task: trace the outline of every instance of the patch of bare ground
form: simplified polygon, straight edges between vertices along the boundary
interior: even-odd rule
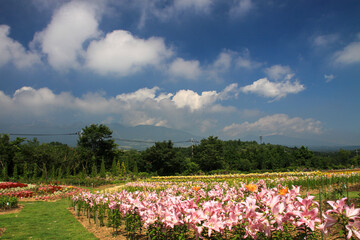
[[[6,228],[0,228],[0,238],[4,232],[5,232]]]
[[[0,209],[0,215],[7,214],[19,213],[22,209],[25,206],[21,205],[17,205],[19,206],[16,208],[4,209]],[[1,233],[1,229],[0,231]]]

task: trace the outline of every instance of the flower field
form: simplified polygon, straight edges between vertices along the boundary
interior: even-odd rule
[[[36,200],[55,200],[68,197],[78,193],[83,190],[76,187],[68,186],[46,185],[25,184],[21,183],[5,182],[0,182],[0,197],[4,196],[11,197],[15,197],[19,199],[28,199],[30,198]]]
[[[359,172],[311,173],[274,175],[270,174],[246,176],[246,178],[217,176],[175,177],[154,178],[153,181],[128,183],[123,190],[113,193],[98,193],[84,192],[73,196],[73,205],[77,215],[82,213],[88,216],[90,222],[92,217],[96,225],[113,227],[115,232],[121,225],[125,226],[128,238],[133,239],[138,239],[142,237],[146,239],[322,239],[341,239],[360,238],[360,210],[345,197],[334,200],[322,199],[323,193],[329,192],[330,187],[344,185],[347,190],[349,185],[359,183]],[[308,194],[302,195],[302,187],[308,190],[318,188],[320,200],[316,201],[314,196]],[[294,185],[295,181],[303,184]]]

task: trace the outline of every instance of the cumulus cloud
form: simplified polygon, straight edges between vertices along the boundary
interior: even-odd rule
[[[86,66],[95,71],[101,74],[114,73],[124,76],[138,71],[147,66],[156,66],[172,55],[171,49],[167,48],[162,38],[152,37],[148,39],[143,39],[135,37],[129,32],[122,30],[116,30],[106,35],[105,38],[99,40],[95,40],[91,42],[87,50],[86,61]]]
[[[32,43],[35,46],[40,45],[41,50],[47,57],[49,64],[54,68],[58,70],[66,70],[70,68],[76,68],[80,66],[80,62],[83,58],[84,52],[84,43],[88,40],[97,37],[100,33],[98,29],[98,20],[97,15],[99,10],[97,5],[86,2],[73,1],[63,5],[62,7],[55,12],[50,23],[48,25],[43,31],[36,34]]]
[[[220,92],[212,91],[204,91],[200,94],[197,93],[191,90],[180,90],[173,96],[172,100],[178,108],[188,108],[192,111],[204,109],[206,107],[212,111],[219,111],[221,108],[221,112],[226,109],[222,107],[216,106],[208,107],[213,104],[217,101],[222,101],[234,97],[236,97],[238,93],[238,89],[237,84],[229,84],[224,90]]]
[[[174,77],[182,77],[188,79],[196,79],[200,76],[202,72],[199,61],[195,60],[189,61],[187,61],[181,58],[178,58],[174,60],[170,66],[169,70],[169,74]]]
[[[37,63],[40,63],[40,59],[38,55],[32,52],[28,51],[18,42],[14,40],[9,37],[10,27],[6,25],[0,25],[0,67],[6,64],[10,63],[14,64],[18,68],[26,68],[31,66]]]
[[[277,100],[286,96],[289,94],[294,94],[304,90],[305,89],[304,85],[300,84],[298,81],[292,82],[288,80],[287,81],[277,82],[272,82],[267,79],[268,78],[263,78],[254,82],[250,85],[241,88],[241,91],[245,93],[252,93],[260,95],[260,96],[273,98]]]
[[[236,84],[227,86],[223,91],[205,91],[200,93],[190,90],[180,90],[175,93],[162,92],[158,87],[139,89],[133,92],[119,94],[113,97],[107,97],[105,93],[101,92],[91,92],[78,97],[73,96],[70,92],[55,93],[51,90],[47,88],[36,89],[26,86],[16,90],[12,96],[7,95],[0,90],[0,122],[12,122],[44,120],[55,122],[65,118],[80,121],[87,121],[96,119],[102,121],[115,121],[130,125],[148,124],[158,126],[166,126],[176,128],[180,128],[186,126],[192,129],[194,120],[202,121],[206,119],[205,115],[210,114],[228,114],[235,108],[222,106],[220,102],[235,96]]]
[[[291,79],[293,76],[293,74],[289,66],[278,65],[274,65],[270,67],[265,69],[264,71],[269,77],[270,78],[274,80],[281,80],[285,78],[287,79]]]
[[[335,53],[333,57],[336,64],[346,65],[351,64],[360,63],[360,43],[358,40],[357,42],[353,42],[347,45],[344,49],[339,51]]]
[[[218,57],[213,64],[213,66],[212,67],[217,71],[223,72],[228,70],[231,66],[233,58],[233,52],[225,50],[220,53]]]
[[[254,122],[246,122],[239,124],[234,123],[230,125],[225,127],[223,130],[225,134],[232,137],[242,135],[252,134],[265,136],[268,135],[292,135],[305,133],[309,133],[320,134],[322,131],[322,126],[321,122],[310,118],[304,119],[297,117],[292,118],[285,114],[276,114],[263,117]]]
[[[236,17],[242,17],[246,15],[254,8],[254,3],[251,1],[253,0],[239,0],[235,1],[229,12],[230,16],[235,18]]]
[[[262,64],[259,62],[258,62],[251,60],[250,55],[250,51],[247,49],[246,49],[242,52],[243,53],[239,55],[236,60],[236,65],[239,69],[240,68],[252,69],[260,67]]]
[[[215,91],[205,91],[200,94],[197,93],[191,90],[181,90],[176,93],[172,99],[172,100],[178,108],[183,108],[188,107],[192,111],[198,110],[204,107],[213,103],[217,100],[219,94]]]

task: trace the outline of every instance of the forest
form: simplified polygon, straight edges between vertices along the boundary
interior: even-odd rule
[[[18,138],[11,140],[8,134],[0,134],[0,162],[1,170],[0,174],[1,180],[45,181],[68,178],[84,179],[89,178],[115,178],[181,175],[238,173],[284,171],[300,171],[330,169],[358,168],[360,160],[357,151],[341,150],[335,152],[314,152],[303,146],[299,148],[292,148],[279,145],[265,144],[259,144],[254,141],[250,142],[238,140],[225,141],[213,136],[201,140],[199,144],[188,147],[175,147],[172,141],[157,142],[152,146],[143,151],[131,150],[120,150],[112,137],[112,132],[107,126],[100,124],[93,124],[83,128],[75,148],[58,142],[41,143],[35,138],[31,140],[23,138]]]

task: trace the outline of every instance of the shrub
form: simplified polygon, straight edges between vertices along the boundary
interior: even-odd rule
[[[16,197],[9,196],[3,195],[1,196],[0,197],[0,208],[3,209],[8,209],[18,207],[18,201]]]

